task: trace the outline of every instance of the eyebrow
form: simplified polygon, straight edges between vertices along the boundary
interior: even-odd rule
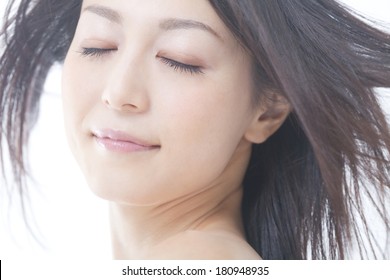
[[[114,23],[121,24],[122,22],[122,18],[118,12],[114,10],[107,7],[102,6],[98,5],[90,5],[83,9],[83,12],[87,11],[105,18]]]
[[[168,30],[187,29],[197,29],[209,32],[210,33],[220,39],[222,39],[222,37],[213,29],[209,26],[203,23],[198,21],[182,19],[177,19],[174,18],[170,19],[166,19],[161,21],[159,25],[161,29],[168,31]]]
[[[161,21],[159,24],[160,29],[167,31],[182,29],[196,29],[205,31],[211,34],[220,39],[223,39],[217,32],[208,25],[198,21],[193,20],[170,18]],[[123,21],[121,15],[116,11],[110,8],[98,5],[91,5],[84,8],[83,12],[87,11],[107,19],[113,23],[122,24]]]

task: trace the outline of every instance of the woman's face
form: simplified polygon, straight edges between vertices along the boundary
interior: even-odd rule
[[[242,178],[250,152],[250,143],[244,136],[255,114],[251,103],[252,87],[250,61],[206,0],[155,0],[151,1],[131,0],[85,0],[76,33],[65,61],[63,73],[63,93],[66,131],[71,148],[85,175],[90,186],[99,195],[110,200],[143,205],[164,202],[222,184],[228,184],[238,177]]]

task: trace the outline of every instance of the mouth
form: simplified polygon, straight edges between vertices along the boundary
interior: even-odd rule
[[[160,145],[156,145],[148,142],[148,141],[134,137],[127,133],[122,131],[109,129],[102,130],[96,130],[92,131],[92,135],[98,145],[104,149],[109,151],[123,153],[127,153],[147,151],[155,150],[160,148]]]

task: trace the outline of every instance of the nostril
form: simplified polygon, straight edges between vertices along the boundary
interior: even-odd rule
[[[107,98],[102,98],[102,101],[105,106],[110,109],[120,111],[135,111],[139,109],[137,105],[131,103],[119,102],[109,102],[111,101]]]
[[[147,92],[143,90],[141,91],[133,90],[116,85],[110,86],[112,87],[107,87],[103,93],[102,93],[100,98],[103,105],[107,108],[112,110],[123,111],[130,111],[138,113],[146,111],[149,109],[149,98]]]
[[[122,108],[133,109],[137,109],[138,107],[136,105],[132,104],[124,104],[123,103]]]

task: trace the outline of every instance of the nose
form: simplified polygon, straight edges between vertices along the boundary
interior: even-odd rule
[[[104,90],[101,97],[103,104],[110,109],[123,112],[142,113],[149,109],[149,99],[147,89],[146,67],[140,60],[132,59],[120,59],[112,65],[111,71]]]

